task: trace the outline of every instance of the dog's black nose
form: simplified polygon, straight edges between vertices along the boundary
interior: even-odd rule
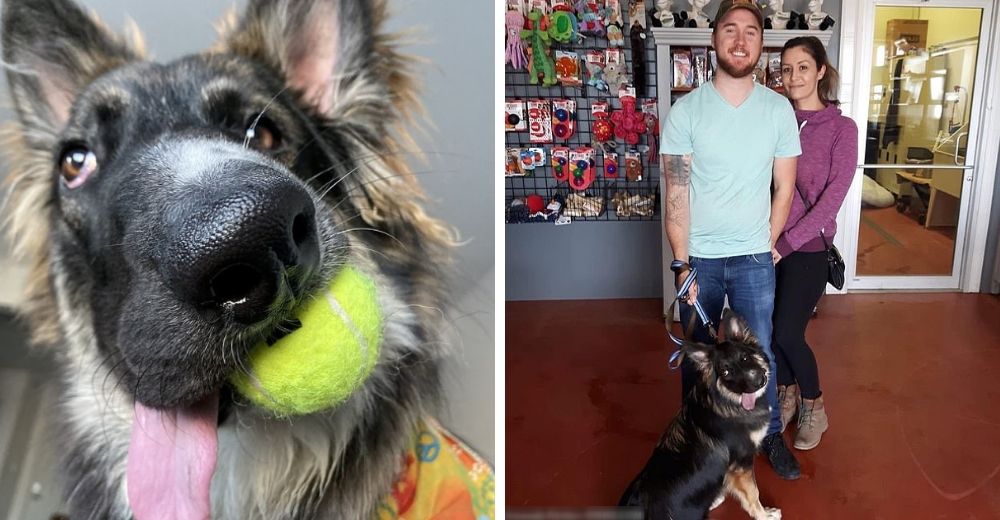
[[[159,267],[168,285],[182,299],[199,306],[231,311],[236,320],[245,323],[254,323],[264,318],[283,284],[308,276],[318,265],[319,249],[313,201],[304,188],[285,175],[250,174],[220,186],[208,187],[185,201],[180,202],[168,234]]]

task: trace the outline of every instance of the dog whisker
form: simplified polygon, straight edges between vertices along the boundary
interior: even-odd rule
[[[243,145],[244,149],[248,148],[253,132],[266,111],[274,102],[278,97],[288,89],[287,85],[279,90],[268,102],[265,106],[258,114],[248,129],[245,135]]]

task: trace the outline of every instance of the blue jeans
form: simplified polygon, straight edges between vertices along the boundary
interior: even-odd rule
[[[775,290],[775,271],[770,252],[756,254],[712,259],[690,257],[689,264],[697,268],[698,300],[717,328],[721,317],[726,295],[733,311],[744,319],[759,341],[770,363],[770,376],[767,383],[766,397],[771,407],[771,419],[767,433],[779,432],[781,428],[780,407],[777,401],[777,368],[771,346],[772,340],[772,320]],[[698,377],[693,366],[686,359],[682,365],[682,395],[686,395]],[[695,314],[693,340],[705,343],[713,343]],[[693,306],[681,303],[680,312],[681,322],[685,329],[693,313]]]

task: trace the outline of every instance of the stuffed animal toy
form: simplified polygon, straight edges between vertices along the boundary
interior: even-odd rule
[[[595,8],[595,4],[590,0],[578,0],[574,6],[577,13],[578,23],[580,33],[600,37],[605,36],[605,28],[604,23]]]
[[[545,18],[542,12],[538,10],[533,10],[528,15],[530,28],[521,31],[521,38],[529,41],[531,48],[531,57],[529,70],[530,84],[538,84],[540,76],[543,87],[555,85],[557,81],[553,59],[549,54],[551,42],[550,36],[545,25]]]
[[[610,63],[605,66],[604,73],[604,79],[608,86],[609,90],[612,95],[617,95],[622,85],[627,84],[627,74],[622,70],[622,66],[616,63]]]
[[[587,84],[599,90],[607,90],[608,86],[604,78],[604,67],[602,63],[588,60],[585,63],[587,69],[588,77]]]
[[[610,46],[617,47],[624,47],[624,36],[621,27],[615,24],[607,26],[607,35],[608,41]]]
[[[506,63],[510,63],[514,70],[522,70],[526,68],[527,64],[527,55],[520,34],[524,27],[524,16],[517,11],[508,11],[505,16],[506,38]]]

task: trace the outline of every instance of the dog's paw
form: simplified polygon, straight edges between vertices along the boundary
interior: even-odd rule
[[[764,508],[765,514],[758,520],[781,520],[782,517],[781,510],[777,508],[766,507]]]

